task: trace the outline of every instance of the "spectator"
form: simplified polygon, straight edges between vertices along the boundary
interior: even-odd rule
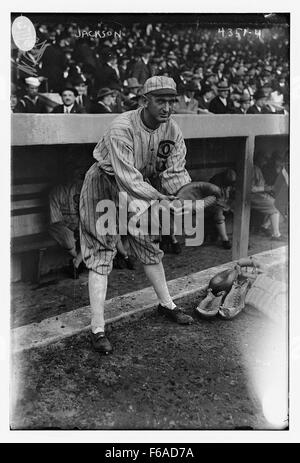
[[[246,93],[245,93],[240,97],[239,102],[240,106],[239,107],[235,109],[234,114],[246,114],[247,112],[250,107],[250,98],[248,94]]]
[[[197,114],[198,112],[198,102],[194,97],[197,88],[193,83],[189,83],[184,87],[183,94],[183,95],[178,95],[176,104],[174,106],[174,112],[178,114],[178,113],[185,114]]]
[[[238,110],[239,112],[240,106],[240,94],[234,93],[232,93],[230,97],[230,100],[232,104],[232,108],[231,113],[236,114]]]
[[[209,108],[210,103],[213,97],[214,97],[214,93],[210,85],[204,84],[202,87],[198,101],[198,105],[199,107],[198,112],[201,114],[206,114],[210,113]]]
[[[135,77],[133,77],[128,79],[126,88],[129,90],[128,97],[129,98],[133,98],[137,96],[138,92],[142,87],[142,86]]]
[[[11,111],[12,113],[17,112],[16,109],[16,108],[18,104],[18,98],[16,94],[16,92],[13,88],[13,83],[12,85],[12,89],[10,99],[10,105]]]
[[[55,107],[52,111],[52,113],[77,114],[81,114],[86,112],[84,108],[80,107],[78,103],[76,101],[76,97],[78,97],[78,93],[76,89],[70,85],[65,85],[62,90],[60,94],[63,102],[62,104]]]
[[[79,75],[78,77],[74,79],[72,83],[78,94],[77,98],[76,96],[76,101],[81,109],[85,112],[89,113],[91,110],[92,103],[89,97],[88,96],[88,89],[87,82],[86,78],[82,75]]]
[[[96,114],[111,113],[113,112],[112,107],[114,105],[115,101],[115,92],[109,88],[103,88],[98,91],[97,103],[94,105],[92,113]]]
[[[118,65],[119,75],[120,79],[123,84],[129,77],[129,59],[126,57],[121,57],[119,61],[119,67]]]
[[[49,32],[48,41],[48,45],[42,57],[42,61],[41,74],[48,79],[48,88],[50,92],[59,92],[63,83],[63,73],[66,66],[66,58],[65,56],[63,38],[62,40],[58,38],[54,30]]]
[[[267,98],[265,92],[261,89],[254,94],[254,104],[247,109],[247,114],[266,114],[270,113],[270,111],[266,106]]]
[[[152,49],[149,47],[144,47],[141,51],[141,56],[136,62],[133,66],[132,73],[131,77],[135,77],[139,83],[139,84],[143,85],[148,78],[152,76],[151,67],[149,63]]]
[[[257,90],[257,86],[256,81],[250,78],[247,85],[245,86],[244,93],[248,93],[248,94],[250,98],[250,103],[253,99],[253,97]]]
[[[215,98],[214,97],[210,103],[209,107],[209,111],[216,114],[221,114],[232,113],[233,111],[233,105],[229,97],[229,94],[230,88],[227,83],[227,82],[224,81],[219,83],[217,87],[218,91],[218,94]]]
[[[180,72],[175,53],[171,50],[167,56],[166,69],[166,71],[169,77],[173,78],[174,82],[175,80],[176,85],[180,85],[182,82]]]
[[[117,59],[116,55],[112,53],[108,50],[106,50],[103,57],[104,64],[97,68],[95,80],[95,84],[96,88],[108,88],[119,91],[122,87],[122,83],[120,79],[120,74],[119,69],[117,63]]]
[[[47,109],[46,105],[40,98],[38,94],[38,89],[40,85],[40,80],[35,77],[29,77],[25,79],[26,87],[26,91],[25,95],[21,98],[15,107],[14,112],[23,113],[46,113]]]

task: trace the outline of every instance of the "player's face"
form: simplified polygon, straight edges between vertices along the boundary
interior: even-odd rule
[[[167,122],[172,112],[174,105],[176,102],[175,96],[171,95],[158,95],[156,96],[152,95],[147,97],[146,108],[149,114],[156,122],[161,123]]]

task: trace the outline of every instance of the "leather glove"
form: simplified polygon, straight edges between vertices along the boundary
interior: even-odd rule
[[[221,191],[219,187],[211,183],[207,182],[203,182],[197,181],[199,182],[191,182],[187,184],[180,188],[176,195],[179,199],[184,200],[203,200],[204,204],[204,209],[217,203],[217,198],[221,198]]]
[[[214,196],[217,198],[221,198],[221,192],[220,188],[216,185],[208,182],[196,181],[198,182],[191,182],[187,184],[180,188],[176,195],[179,199],[188,199],[192,200],[203,199],[209,196]]]

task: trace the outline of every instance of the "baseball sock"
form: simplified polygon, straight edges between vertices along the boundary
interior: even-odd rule
[[[172,300],[171,296],[170,296],[166,281],[165,274],[162,262],[158,264],[144,264],[144,270],[147,277],[151,283],[157,295],[160,304],[168,309],[173,310],[176,306]]]
[[[102,275],[90,270],[89,273],[89,284],[88,284],[91,309],[91,328],[93,333],[104,332],[105,325],[104,316],[104,302],[106,297],[107,285],[107,275]]]

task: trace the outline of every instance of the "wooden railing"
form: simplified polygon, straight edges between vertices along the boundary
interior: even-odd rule
[[[250,209],[250,190],[255,140],[257,136],[285,135],[289,134],[289,117],[285,115],[178,115],[174,117],[181,128],[185,139],[245,137],[245,147],[237,166],[237,177],[236,200],[233,230],[233,246],[232,251],[233,259],[246,256],[248,252]],[[96,143],[103,134],[106,128],[117,115],[86,115],[32,114],[12,114],[12,146],[76,144]]]

